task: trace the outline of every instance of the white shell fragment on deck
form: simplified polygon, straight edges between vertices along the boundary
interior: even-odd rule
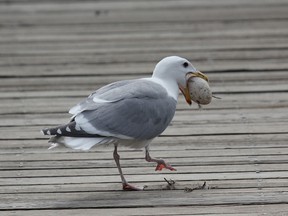
[[[209,85],[207,81],[201,78],[197,77],[191,77],[190,79],[189,77],[188,84],[189,91],[192,101],[202,105],[206,105],[210,103],[212,99],[212,92]]]

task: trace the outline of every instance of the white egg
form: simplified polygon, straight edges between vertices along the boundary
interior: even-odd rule
[[[199,104],[206,105],[210,103],[212,99],[212,92],[209,85],[207,81],[201,78],[197,77],[191,77],[188,81],[188,85],[189,91],[192,101],[193,101]]]

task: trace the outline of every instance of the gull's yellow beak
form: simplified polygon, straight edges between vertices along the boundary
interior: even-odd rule
[[[198,77],[203,79],[207,81],[208,82],[209,81],[207,76],[203,73],[199,71],[195,72],[189,72],[186,74],[186,78],[187,82],[191,77]]]
[[[186,85],[185,87],[181,86],[179,86],[180,91],[181,91],[185,98],[186,102],[190,105],[192,104],[192,102],[189,90],[189,79],[192,77],[198,77],[203,79],[207,81],[208,83],[208,77],[206,75],[199,71],[195,72],[188,72],[186,75]]]
[[[179,86],[180,91],[181,91],[185,98],[186,102],[190,105],[192,104],[192,102],[188,86],[185,87]]]

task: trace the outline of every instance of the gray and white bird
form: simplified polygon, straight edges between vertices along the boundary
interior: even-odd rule
[[[161,170],[164,168],[171,170],[176,170],[162,159],[152,158],[149,153],[149,145],[153,139],[159,135],[167,128],[175,113],[179,90],[183,93],[188,104],[191,104],[191,100],[187,82],[191,76],[200,77],[208,81],[207,76],[196,70],[194,66],[186,59],[176,56],[171,56],[163,59],[155,66],[152,77],[146,78],[114,82],[99,89],[94,92],[86,99],[70,109],[69,113],[73,115],[69,123],[52,128],[43,129],[41,132],[45,135],[51,135],[49,142],[52,143],[51,147],[55,147],[60,144],[78,150],[88,150],[95,145],[110,144],[114,144],[114,151],[113,156],[120,174],[124,190],[142,190],[127,182],[122,172],[117,151],[117,147],[122,145],[133,148],[145,148],[145,159],[149,162],[157,162],[156,170]]]

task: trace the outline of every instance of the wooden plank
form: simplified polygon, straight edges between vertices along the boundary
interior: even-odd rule
[[[169,151],[162,151],[161,153],[162,157],[184,158],[195,157],[224,157],[245,156],[272,156],[276,155],[280,157],[283,155],[288,155],[288,148],[281,147],[283,148],[267,149],[260,149],[260,148],[253,152],[251,149],[227,149],[215,150],[217,149],[209,150],[192,150],[186,149],[175,151],[177,150]],[[47,151],[41,153],[41,158],[39,158],[39,155],[34,153],[26,153],[22,152],[19,154],[11,153],[16,156],[12,158],[9,153],[5,152],[1,153],[1,157],[0,161],[6,162],[9,161],[41,161],[54,160],[58,161],[61,160],[65,161],[78,160],[92,160],[97,158],[97,160],[104,159],[111,159],[111,152],[100,152],[95,154],[87,153],[75,154],[75,152],[71,152],[70,154],[67,152],[62,153],[60,152]],[[142,151],[134,151],[130,152],[125,152],[125,159],[131,159],[139,157],[139,158],[143,157]]]
[[[151,61],[156,59],[158,55],[159,56],[168,56],[172,51],[160,52],[146,53],[135,53],[111,54],[108,53],[104,54],[98,54],[93,53],[92,55],[88,53],[82,54],[75,56],[68,54],[64,55],[56,55],[48,55],[44,56],[40,55],[31,56],[31,57],[27,55],[23,56],[14,56],[13,58],[4,56],[0,58],[0,66],[17,65],[49,65],[56,64],[54,65],[73,64],[93,64],[118,62],[118,63]],[[199,51],[197,52],[185,51],[181,51],[172,52],[178,55],[184,56],[188,56],[192,59],[200,60],[221,61],[237,60],[256,61],[268,59],[271,60],[283,60],[287,58],[288,54],[288,50],[268,50],[264,52],[259,50],[255,51],[250,50],[245,52],[240,52],[236,50],[227,52],[219,50],[214,52],[212,51],[208,53]]]
[[[44,161],[23,161],[25,160],[5,161],[1,162],[0,169],[5,170],[16,169],[47,169],[80,168],[92,168],[115,167],[114,162],[111,155],[111,159],[98,159],[95,155],[95,159],[75,160],[69,160],[65,159],[52,161],[48,160]],[[261,156],[240,156],[226,157],[205,157],[201,158],[197,157],[193,158],[182,158],[167,157],[163,158],[170,161],[168,162],[172,164],[177,168],[178,166],[211,165],[216,164],[223,165],[236,164],[234,165],[249,164],[254,164],[285,163],[287,156],[285,155],[264,156],[260,155]],[[130,159],[125,158],[126,155],[125,153],[121,153],[122,157],[126,159],[121,162],[121,167],[137,167],[154,166],[154,164],[148,164],[144,159],[144,155],[138,158]],[[162,155],[160,153],[159,157]]]
[[[154,207],[179,205],[180,201],[182,206],[199,205],[203,203],[206,205],[219,205],[228,204],[232,205],[237,204],[266,204],[268,199],[270,204],[283,204],[288,201],[285,192],[265,192],[264,190],[260,192],[257,189],[250,192],[246,191],[242,192],[236,191],[223,194],[223,190],[217,193],[212,193],[213,190],[201,191],[197,191],[193,193],[186,193],[182,191],[164,191],[160,193],[157,191],[149,191],[140,193],[132,193],[114,192],[112,197],[111,192],[107,193],[103,192],[79,193],[39,194],[36,198],[34,194],[16,195],[6,195],[2,203],[0,203],[0,208],[11,209],[57,209],[65,207],[74,208],[106,208],[111,207],[115,208],[124,207],[142,207],[147,206]],[[57,200],[55,200],[55,195],[57,195]],[[174,201],[176,197],[178,201]]]
[[[45,41],[37,46],[33,46],[33,44],[26,43],[22,44],[0,44],[0,47],[4,49],[0,51],[0,55],[3,57],[12,57],[35,56],[44,57],[64,55],[74,56],[91,55],[104,55],[110,53],[121,55],[127,53],[129,54],[148,53],[181,52],[185,52],[190,51],[197,52],[201,58],[201,53],[206,52],[210,52],[210,54],[215,55],[213,52],[223,52],[222,55],[226,52],[231,52],[242,51],[241,55],[242,54],[248,51],[253,52],[262,50],[269,51],[276,51],[280,50],[284,51],[288,49],[287,44],[286,46],[287,39],[280,43],[278,38],[277,40],[278,44],[269,44],[263,43],[259,43],[259,41],[249,40],[250,43],[246,43],[242,40],[234,41],[233,39],[233,44],[216,44],[214,45],[210,43],[203,46],[197,45],[194,44],[197,40],[193,41],[193,44],[189,46],[184,46],[184,41],[182,46],[164,47],[158,44],[152,47],[151,45],[147,47],[142,44],[136,47],[131,45],[127,47],[117,47],[105,48],[103,42],[102,42],[100,47],[97,46],[97,39],[93,44],[89,41],[88,43],[85,41],[76,44],[75,48],[67,43],[62,43],[57,46],[52,44]],[[160,42],[168,44],[168,41],[162,40]],[[23,48],[31,47],[29,46],[33,47],[28,50]],[[228,37],[225,43],[229,42]],[[267,41],[271,41],[271,39]]]
[[[229,9],[218,7],[213,10],[209,10],[209,16],[206,15],[207,8],[181,7],[167,8],[155,10],[152,5],[145,10],[128,9],[129,13],[125,9],[119,10],[113,10],[113,14],[108,10],[97,16],[94,7],[89,10],[91,11],[82,11],[78,9],[77,13],[73,12],[65,13],[65,10],[60,13],[49,13],[49,11],[40,11],[34,10],[33,13],[29,13],[26,9],[25,13],[15,13],[15,16],[9,18],[9,22],[27,22],[33,25],[46,24],[54,24],[59,23],[59,19],[61,20],[61,24],[68,24],[73,22],[73,24],[90,23],[132,23],[151,22],[157,20],[160,22],[178,22],[182,20],[197,22],[202,21],[208,21],[212,22],[229,20],[230,22],[236,20],[259,19],[276,19],[287,18],[286,7],[288,5],[276,5],[272,7],[265,7],[258,5],[258,7],[245,7],[240,10],[236,7],[230,7]],[[1,20],[6,21],[6,14],[1,13]],[[91,19],[94,15],[98,19]],[[37,19],[32,15],[37,14]],[[246,13],[242,13],[244,8]],[[74,14],[74,20],[70,20],[72,19]]]
[[[287,134],[287,122],[270,122],[265,125],[261,122],[257,123],[245,123],[247,124],[232,123],[228,124],[224,122],[222,123],[214,123],[207,125],[203,124],[196,127],[191,128],[194,124],[192,123],[184,125],[185,124],[179,125],[175,124],[170,126],[163,132],[162,136],[193,136],[226,135],[249,134]],[[33,139],[45,139],[40,131],[43,127],[45,128],[49,125],[39,126],[13,127],[3,128],[0,132],[1,139],[15,139],[15,135],[17,134],[17,139],[29,139],[33,136]],[[58,124],[64,123],[59,121]],[[53,126],[56,124],[54,122]],[[245,125],[245,127],[242,126]]]
[[[1,84],[0,89],[4,90],[8,90],[14,91],[20,88],[24,91],[48,90],[50,89],[61,91],[61,90],[66,91],[72,90],[76,91],[77,89],[84,90],[90,89],[90,93],[91,92],[96,89],[97,84],[99,88],[105,84],[110,83],[116,81],[117,77],[116,76],[102,77],[74,77],[58,77],[57,81],[53,78],[48,77],[42,78],[37,77],[29,78],[6,78],[4,82]],[[254,93],[263,92],[263,93],[270,92],[287,92],[288,88],[285,82],[287,80],[261,80],[257,82],[250,81],[248,80],[242,83],[232,82],[223,85],[223,81],[218,83],[217,82],[210,84],[213,91],[217,93],[247,93],[250,91],[251,93],[256,92]],[[146,77],[144,76],[139,77],[135,76],[124,76],[123,74],[122,79],[132,79]],[[18,83],[23,84],[19,87]]]
[[[171,179],[181,182],[182,181],[206,181],[229,180],[242,180],[253,179],[257,181],[259,179],[288,179],[287,169],[286,171],[266,172],[247,172],[231,173],[227,172],[217,173],[188,173],[180,175],[175,172],[174,174],[168,173],[163,172],[158,174],[148,174],[126,175],[128,181],[141,185],[145,185],[146,182],[154,183],[157,182],[162,182],[165,186],[164,178]],[[64,181],[67,184],[82,184],[101,183],[105,185],[108,183],[113,183],[121,185],[120,176],[118,175],[106,175],[99,176],[95,175],[83,176],[71,176],[67,177],[63,176],[56,176],[52,178],[46,177],[42,177],[24,178],[26,177],[18,178],[1,178],[1,186],[37,185],[41,185],[54,184],[58,185],[63,184]],[[285,187],[282,188],[282,184],[280,189],[285,191]],[[97,168],[96,170],[94,172],[97,172]],[[125,167],[123,170],[125,171]],[[93,174],[92,170],[91,174]]]
[[[111,208],[113,209],[105,208],[101,209],[97,208],[75,209],[39,210],[27,211],[23,210],[17,211],[6,211],[7,216],[37,216],[40,214],[49,215],[53,215],[57,214],[62,216],[67,215],[81,215],[85,216],[96,215],[110,216],[139,215],[147,216],[154,215],[179,215],[179,211],[181,216],[192,215],[200,215],[219,216],[227,214],[235,216],[258,216],[259,214],[263,214],[279,216],[283,216],[287,211],[287,204],[272,204],[268,205],[261,205],[257,206],[251,205],[245,205],[231,206],[227,205],[203,207],[203,206],[169,206],[154,208],[148,207],[126,208]]]
[[[214,124],[218,122],[219,126],[224,123],[227,124],[234,124],[237,120],[238,124],[259,123],[271,123],[276,122],[276,123],[282,119],[283,122],[286,122],[286,112],[287,108],[285,106],[281,107],[275,108],[276,112],[271,112],[271,107],[259,109],[251,111],[251,109],[241,109],[241,113],[235,113],[227,114],[227,109],[222,108],[222,110],[214,109],[216,110],[197,110],[193,109],[177,110],[170,127],[176,126],[183,125],[195,125],[200,126],[207,123]],[[58,107],[59,113],[48,113],[32,114],[28,113],[23,116],[23,112],[9,114],[3,115],[2,120],[0,124],[1,127],[12,127],[31,126],[38,126],[43,127],[52,125],[63,124],[70,120],[71,115],[67,113],[63,113],[67,108],[63,107],[61,111],[61,106]],[[18,108],[22,111],[23,106]],[[25,106],[24,111],[28,111]]]
[[[100,9],[124,9],[129,10],[134,9],[138,9],[163,8],[173,8],[177,6],[178,8],[190,6],[196,8],[200,7],[209,8],[214,8],[221,7],[219,8],[228,7],[232,7],[236,6],[241,7],[245,6],[250,7],[257,7],[267,5],[267,6],[280,5],[285,5],[288,3],[284,0],[256,0],[252,2],[248,0],[244,0],[240,2],[236,0],[220,0],[216,2],[212,0],[198,1],[180,0],[179,3],[173,2],[168,2],[163,6],[163,1],[159,0],[153,1],[148,2],[152,4],[148,4],[140,0],[136,0],[132,2],[125,0],[120,2],[116,0],[110,0],[103,2],[86,1],[85,4],[80,3],[76,0],[69,0],[70,4],[61,3],[55,4],[54,2],[50,2],[46,0],[39,0],[37,5],[34,0],[14,0],[10,3],[14,6],[11,9],[17,10],[17,12],[26,11],[40,11],[45,10],[56,11],[60,11],[66,10],[74,12],[79,10],[81,11],[85,10],[90,10],[96,6]],[[1,0],[0,3],[7,4],[6,0]],[[9,4],[5,6],[9,8]]]
[[[243,44],[243,48],[254,48],[261,44],[263,48],[268,47],[274,48],[282,44],[286,48],[287,35],[286,24],[286,20],[267,20],[264,22],[260,20],[242,20],[242,22],[226,23],[215,23],[205,22],[197,26],[193,23],[181,22],[174,26],[175,31],[181,31],[186,28],[186,32],[191,38],[185,36],[182,40],[177,42],[177,44],[173,43],[173,37],[170,33],[169,37],[151,38],[139,37],[140,33],[152,32],[163,33],[171,30],[169,23],[144,23],[140,26],[136,24],[117,24],[113,23],[105,24],[97,24],[98,28],[93,28],[95,24],[69,25],[29,26],[31,27],[20,26],[16,29],[12,28],[8,24],[4,24],[2,31],[3,36],[0,40],[0,47],[4,48],[1,52],[10,51],[21,48],[30,47],[32,51],[43,49],[42,51],[51,52],[52,50],[57,51],[68,49],[70,50],[77,47],[80,49],[90,49],[94,46],[95,52],[99,49],[107,48],[107,51],[123,49],[134,50],[141,48],[162,49],[165,44],[175,44],[171,48],[188,46],[192,49],[204,50],[216,48],[215,46],[220,49],[226,49],[230,47],[240,48],[239,44]],[[130,42],[121,37],[121,44],[114,41],[109,41],[102,37],[98,34],[114,35],[112,34],[125,35],[129,33],[133,34],[138,33]],[[86,40],[73,38],[70,34],[78,34],[85,35]],[[8,37],[16,34],[22,36],[20,41],[14,41]],[[242,23],[248,22],[254,26],[254,32]],[[243,31],[238,33],[242,36],[244,30],[246,36],[245,40],[237,35],[240,28]],[[35,38],[38,36],[36,43],[29,39],[29,34]],[[269,27],[277,32],[269,32],[264,30]],[[213,31],[223,31],[222,36]],[[137,40],[141,40],[141,44],[137,44]],[[208,42],[203,44],[203,38]],[[193,38],[193,46],[190,45]],[[56,39],[55,35],[61,36]],[[94,37],[90,37],[93,32]],[[63,38],[66,34],[67,39]],[[72,39],[75,43],[71,44]],[[195,34],[190,33],[196,31]],[[207,34],[208,30],[211,34]],[[24,51],[29,53],[29,50]]]
[[[35,194],[36,197],[38,193],[55,193],[80,192],[78,191],[87,192],[97,192],[119,191],[121,183],[117,182],[116,183],[102,182],[92,182],[88,184],[86,183],[66,183],[60,182],[59,184],[55,183],[48,183],[46,184],[38,184],[24,185],[22,184],[1,186],[0,190],[0,194],[24,194],[31,193]],[[225,191],[227,189],[243,189],[256,188],[260,191],[264,188],[268,189],[272,191],[275,188],[287,187],[287,179],[271,178],[265,179],[242,179],[210,180],[206,181],[207,188],[221,190]],[[148,191],[163,190],[167,189],[167,184],[164,180],[159,178],[159,181],[147,182],[135,182],[139,186],[144,184],[148,187],[144,188]],[[203,179],[202,181],[192,180],[184,181],[180,181],[176,178],[172,178],[175,180],[175,190],[185,191],[185,188],[191,188],[196,187],[203,184]],[[115,179],[119,179],[119,177],[115,175]]]
[[[68,169],[24,169],[14,170],[14,169],[2,171],[0,178],[28,178],[39,177],[43,178],[45,177],[49,178],[58,177],[87,176],[119,175],[116,167],[112,167],[98,168],[94,170],[94,167],[88,168],[83,168],[81,169],[74,168]],[[268,172],[287,171],[287,165],[279,163],[277,164],[268,164],[260,163],[258,164],[242,164],[220,165],[222,164],[205,166],[206,165],[184,166],[177,166],[178,174],[196,173],[219,173],[223,172],[225,173],[242,172],[244,176],[246,172]],[[125,174],[128,175],[149,174],[153,175],[157,173],[150,167],[154,164],[148,164],[147,162],[147,166],[137,167],[125,167]],[[110,152],[110,161],[112,155]],[[80,158],[75,159],[80,161]],[[282,181],[282,187],[284,183]],[[125,156],[126,159],[126,153]],[[177,175],[174,176],[177,177]]]
[[[82,75],[99,77],[107,75],[107,77],[114,76],[121,80],[122,74],[126,76],[128,75],[132,78],[151,76],[154,67],[157,59],[152,60],[154,61],[144,63],[144,62],[117,63],[109,64],[102,63],[99,65],[96,64],[80,65],[71,64],[67,65],[53,65],[53,67],[46,65],[37,65],[31,66],[17,65],[1,67],[2,69],[0,72],[2,78],[12,78],[13,76],[17,78],[28,76],[29,77],[37,77],[41,76],[46,77],[53,76],[57,77],[62,76],[70,77]],[[285,77],[288,66],[287,62],[275,61],[262,62],[260,66],[256,61],[227,61],[224,63],[221,61],[211,62],[202,60],[198,61],[194,59],[193,62],[196,67],[207,74],[210,78],[211,83],[222,81],[225,79],[232,80],[232,77],[235,76],[234,80],[240,79],[241,80],[246,76],[250,79],[255,80],[259,74],[258,79],[263,80],[267,80],[268,77],[273,80],[277,77]],[[96,82],[92,88],[93,90],[97,85],[97,79],[94,80]],[[283,71],[282,75],[278,75],[276,71]],[[241,70],[245,73],[241,76]],[[266,72],[266,74],[261,74],[261,72]],[[108,79],[105,83],[106,85],[109,81]],[[276,77],[272,76],[274,73]],[[229,75],[229,71],[232,73]],[[266,76],[270,74],[271,76]],[[220,72],[224,71],[224,73]]]
[[[82,209],[64,210],[60,209],[54,210],[36,210],[28,212],[24,210],[25,211],[6,211],[7,216],[13,215],[34,216],[41,214],[53,215],[58,214],[63,215],[69,215],[73,214],[78,215],[80,214],[84,216],[93,215],[97,214],[105,216],[134,215],[141,215],[145,216],[154,215],[179,215],[180,211],[182,216],[191,215],[208,215],[219,216],[227,214],[235,216],[257,216],[261,213],[262,214],[272,214],[276,216],[281,216],[286,213],[286,209],[284,204],[280,204],[276,205],[269,205],[261,207],[257,206],[235,206],[234,208],[230,206],[209,206],[209,208],[197,207],[193,206],[189,207],[170,207],[148,208],[131,208],[109,209],[106,208],[102,209]]]
[[[287,11],[288,5],[286,0],[242,0],[167,1],[159,0],[146,2],[140,1],[65,1],[61,2],[22,0],[0,1],[0,99],[0,153],[1,215],[92,215],[229,215],[239,216],[250,215],[284,215],[287,211],[287,112],[288,103],[287,96],[287,54]],[[195,104],[190,108],[180,96],[174,121],[163,135],[153,141],[150,153],[156,157],[162,157],[177,168],[177,172],[154,173],[154,164],[145,162],[143,151],[121,148],[120,153],[124,172],[128,180],[138,185],[147,185],[146,191],[126,193],[121,191],[120,179],[112,155],[112,147],[98,147],[89,152],[77,152],[63,147],[48,152],[48,137],[43,137],[38,131],[43,127],[52,126],[69,121],[68,109],[94,90],[112,81],[150,76],[156,62],[166,55],[179,55],[189,58],[198,69],[207,73],[214,93],[222,97],[200,111]],[[197,190],[187,193],[185,187],[193,188],[201,185],[206,180],[208,190]],[[168,191],[164,178],[176,180],[175,190]]]
[[[19,94],[15,93],[0,94],[2,95],[0,107],[0,113],[2,115],[3,122],[7,119],[12,118],[15,116],[25,114],[26,123],[28,123],[28,118],[31,125],[31,118],[35,118],[34,122],[36,121],[36,117],[47,122],[48,118],[50,119],[50,124],[57,124],[61,119],[61,123],[66,122],[69,118],[68,110],[76,104],[87,97],[92,91],[80,91],[60,91],[44,92],[46,91],[39,92]],[[177,107],[178,110],[174,118],[180,117],[181,113],[186,110],[185,115],[193,116],[194,119],[202,116],[205,120],[210,120],[204,116],[206,115],[216,113],[220,114],[221,110],[226,113],[233,109],[238,109],[244,119],[244,113],[248,114],[253,109],[259,109],[253,113],[260,111],[260,114],[262,109],[266,110],[277,109],[280,113],[283,108],[288,107],[287,92],[276,92],[274,93],[262,93],[224,94],[216,93],[216,95],[222,97],[221,101],[214,99],[210,105],[203,106],[202,110],[198,110],[198,106],[194,103],[191,107],[187,105],[182,96],[179,97],[179,101]],[[47,110],[47,104],[51,104],[53,100],[53,106],[50,106]],[[6,122],[7,126],[12,123]],[[59,119],[56,123],[55,118]]]
[[[73,100],[72,103],[76,103],[87,98],[90,93],[103,86],[96,83],[93,87],[85,86],[78,89],[70,90],[58,90],[53,89],[50,91],[44,91],[43,89],[36,92],[34,91],[16,92],[12,91],[8,92],[0,92],[0,98],[4,101],[0,105],[2,107],[7,107],[9,103],[14,105],[12,106],[16,106],[20,99],[24,103],[26,102],[28,106],[28,104],[34,102],[33,106],[37,106],[37,102],[36,104],[35,101],[41,102],[40,105],[48,100],[56,101],[55,105],[60,103],[63,101],[68,102],[65,100]],[[252,99],[254,101],[260,102],[263,100],[268,100],[273,101],[282,100],[282,96],[286,94],[286,90],[281,91],[280,89],[270,88],[270,85],[258,91],[255,89],[250,89],[250,92],[243,90],[243,92],[235,92],[231,87],[231,91],[224,91],[220,86],[224,81],[218,82],[212,81],[210,84],[213,93],[221,96],[223,100],[219,100],[213,99],[211,103],[207,106],[202,106],[209,108],[209,106],[212,106],[217,102],[225,103],[226,101],[233,102],[232,99],[239,100],[239,106],[243,103],[237,98],[240,97],[244,100],[251,103]],[[184,103],[182,96],[179,95],[178,100],[179,105],[183,105]],[[280,76],[279,79],[286,79]],[[227,83],[230,80],[225,79]],[[257,81],[253,81],[251,78],[252,83]],[[259,86],[255,88],[259,88]],[[255,96],[258,95],[258,97]]]
[[[201,164],[201,158],[203,161],[203,165],[207,163],[212,165],[212,160],[220,165],[229,164],[256,164],[271,163],[277,161],[285,161],[285,156],[287,156],[287,149],[283,148],[278,148],[276,152],[271,149],[254,151],[250,150],[245,150],[248,152],[253,152],[249,154],[242,150],[232,151],[223,150],[215,151],[215,154],[212,154],[211,151],[206,154],[198,150],[200,155],[194,155],[189,151],[186,150],[187,154],[186,155],[181,151],[171,151],[167,152],[161,151],[161,154],[157,153],[152,153],[156,156],[164,158],[177,166],[190,166],[194,163],[197,165]],[[50,154],[41,154],[41,158],[39,158],[39,154],[16,154],[12,159],[11,155],[1,155],[1,162],[4,162],[0,167],[4,169],[8,168],[12,169],[11,165],[15,163],[14,169],[24,169],[37,164],[41,167],[42,163],[46,168],[49,166],[56,166],[56,164],[61,164],[61,161],[66,164],[72,165],[72,166],[78,162],[85,166],[85,164],[91,164],[101,168],[106,164],[110,166],[113,162],[112,157],[112,153],[84,154],[80,154],[54,153],[50,152]],[[136,166],[153,166],[154,164],[149,163],[149,164],[144,161],[144,153],[138,153],[136,152],[130,153],[125,152],[123,166],[129,166],[129,164]],[[222,154],[216,154],[219,152],[225,152]],[[279,169],[282,167],[279,163]],[[271,150],[271,154],[267,153]],[[182,169],[183,173],[186,169]],[[180,162],[183,161],[183,164]]]
[[[195,149],[193,150],[202,149],[248,149],[269,148],[276,148],[287,147],[287,134],[236,134],[232,136],[222,135],[211,135],[207,136],[203,135],[195,136],[187,136],[173,137],[173,139],[170,137],[161,136],[155,139],[152,143],[151,148],[157,151],[165,150],[170,149],[171,151],[176,149]],[[46,138],[40,140],[34,139],[20,139],[4,140],[0,140],[0,146],[2,152],[2,149],[9,149],[17,151],[22,152],[26,150],[34,151],[34,149],[38,149],[38,151],[42,151],[46,152],[49,145]],[[111,149],[109,148],[99,146],[95,151],[111,151]],[[69,152],[69,150],[65,148],[58,148],[56,152]],[[177,142],[180,145],[176,145]]]

